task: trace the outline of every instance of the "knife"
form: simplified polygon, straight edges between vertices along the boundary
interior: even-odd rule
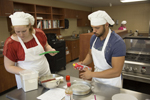
[[[59,51],[49,51],[45,52],[38,55],[41,55],[49,53],[59,53]]]

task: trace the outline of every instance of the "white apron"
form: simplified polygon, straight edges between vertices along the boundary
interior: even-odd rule
[[[92,48],[92,56],[93,60],[95,67],[94,65],[95,69],[94,72],[99,72],[112,68],[107,62],[105,58],[105,52],[104,52],[109,39],[111,34],[111,30],[109,28],[109,32],[105,40],[101,51],[98,50],[94,48],[94,45],[97,39],[97,37],[93,43]],[[122,87],[121,80],[121,74],[119,77],[106,79],[107,78],[97,78],[93,77],[93,81],[98,82],[105,84],[108,84],[114,86],[122,88],[120,87]]]
[[[41,77],[43,75],[47,74],[51,74],[49,67],[48,61],[47,60],[45,56],[43,55],[38,55],[41,53],[45,52],[42,46],[35,35],[34,33],[33,36],[34,37],[36,42],[38,45],[34,47],[30,48],[27,49],[25,45],[21,39],[22,38],[18,37],[19,41],[21,44],[24,50],[25,54],[25,60],[23,61],[19,61],[17,62],[17,66],[22,68],[25,69],[33,69],[39,72],[39,77]],[[17,88],[20,89],[18,88],[22,88],[20,75],[15,75],[17,84]]]
[[[126,28],[123,28],[123,30],[126,30]]]

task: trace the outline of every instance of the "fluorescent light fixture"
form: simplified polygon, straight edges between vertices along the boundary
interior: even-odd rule
[[[120,0],[120,2],[125,3],[130,2],[134,2],[145,1],[149,1],[147,0]]]

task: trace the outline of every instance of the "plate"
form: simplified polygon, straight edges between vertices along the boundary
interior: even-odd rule
[[[139,100],[137,98],[129,94],[121,93],[117,94],[116,94],[112,96],[112,100]]]

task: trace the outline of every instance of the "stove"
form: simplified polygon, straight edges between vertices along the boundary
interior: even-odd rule
[[[141,38],[130,38],[124,39],[126,46],[126,54],[125,59],[124,66],[122,70],[123,82],[123,88],[125,88],[135,90],[139,92],[148,93],[150,93],[149,91],[145,91],[145,89],[150,88],[150,42],[150,38],[143,38],[139,37]],[[141,89],[139,89],[139,86],[143,86],[143,88]],[[147,87],[148,85],[149,87]]]
[[[150,55],[148,55],[136,54],[126,53],[125,60],[128,61],[142,62],[145,63],[150,63]]]
[[[123,66],[123,71],[121,71],[125,74],[126,72],[126,74],[130,74],[134,75],[134,73],[136,78],[137,76],[137,74],[142,74],[139,76],[144,75],[145,78],[145,74],[146,75],[150,75],[150,55],[136,54],[126,53],[124,67]],[[150,76],[146,76],[148,77]]]

